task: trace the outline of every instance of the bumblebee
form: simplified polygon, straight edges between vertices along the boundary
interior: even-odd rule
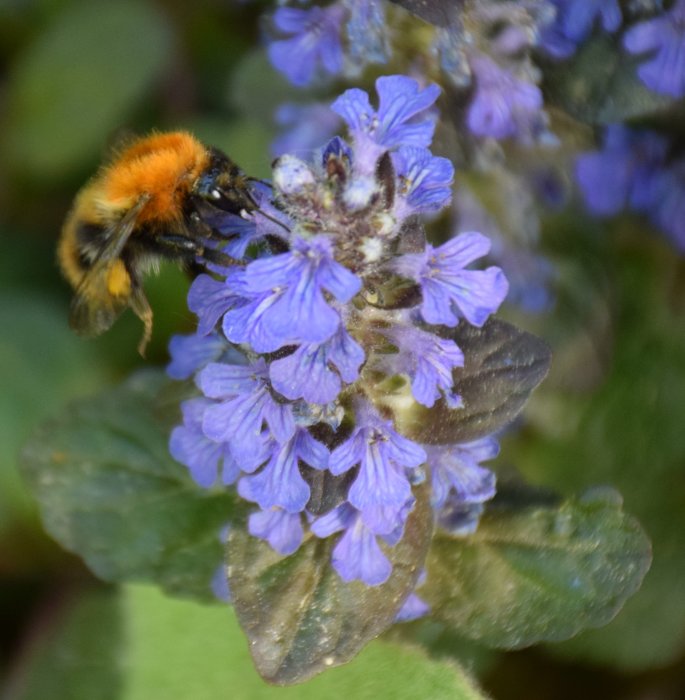
[[[109,329],[126,307],[130,307],[145,325],[138,349],[142,355],[151,336],[153,313],[142,287],[142,276],[165,259],[175,260],[190,271],[205,262],[227,265],[236,262],[209,242],[226,239],[203,222],[203,213],[219,210],[239,215],[258,209],[249,187],[250,180],[230,158],[217,149],[205,146],[186,131],[155,134],[135,140],[122,150],[79,191],[64,224],[58,246],[58,262],[65,277],[75,291],[70,308],[70,325],[78,334],[96,336]]]

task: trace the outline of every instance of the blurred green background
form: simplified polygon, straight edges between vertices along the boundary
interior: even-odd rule
[[[129,312],[103,337],[88,342],[71,335],[66,320],[70,294],[54,263],[55,242],[73,196],[122,132],[188,128],[204,141],[224,149],[251,175],[268,176],[273,109],[293,91],[269,66],[260,45],[260,16],[269,3],[185,0],[0,0],[0,241],[0,619],[0,674],[7,698],[50,699],[276,697],[255,676],[230,610],[172,601],[145,587],[110,588],[95,580],[78,559],[64,552],[43,533],[35,507],[17,472],[17,454],[34,427],[73,398],[88,395],[144,365],[164,363],[170,334],[191,329],[193,320],[184,303],[188,280],[171,265],[145,284],[155,313],[154,337],[144,362],[136,352],[141,323]],[[611,484],[623,494],[627,511],[637,516],[654,542],[654,563],[642,589],[608,628],[585,633],[570,642],[507,654],[484,651],[428,625],[419,633],[435,659],[457,659],[470,669],[486,692],[497,698],[685,698],[685,431],[682,427],[685,404],[685,267],[679,257],[641,222],[625,218],[603,227],[577,214],[574,203],[565,213],[545,220],[544,248],[559,270],[556,306],[544,318],[508,313],[518,324],[547,338],[557,353],[551,377],[533,399],[523,429],[505,439],[500,465],[517,468],[531,482],[572,494],[595,484]],[[351,697],[410,697],[411,683],[401,675],[394,690],[361,671],[338,690]],[[396,668],[388,660],[407,653],[376,643],[370,648],[367,668]],[[449,685],[436,665],[435,697],[452,697]],[[325,688],[310,687],[311,697],[327,697]]]

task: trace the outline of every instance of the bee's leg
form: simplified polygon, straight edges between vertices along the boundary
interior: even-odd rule
[[[153,313],[149,303],[142,289],[139,287],[134,289],[129,302],[132,309],[144,324],[144,330],[143,335],[138,345],[138,351],[140,355],[144,357],[146,347],[151,339],[153,322]]]
[[[219,250],[208,247],[201,241],[178,234],[163,234],[156,238],[157,245],[160,253],[176,259],[180,258],[190,263],[195,262],[197,258],[209,262],[224,266],[232,266],[238,264],[237,260]]]

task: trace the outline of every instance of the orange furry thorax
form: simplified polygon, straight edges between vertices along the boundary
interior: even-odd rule
[[[138,216],[138,222],[177,220],[181,218],[183,201],[201,173],[207,166],[209,159],[207,149],[190,134],[183,132],[174,132],[141,138],[123,151],[104,171],[102,177],[104,198],[112,205],[121,204],[121,209],[128,209],[144,194],[150,195],[150,199]]]

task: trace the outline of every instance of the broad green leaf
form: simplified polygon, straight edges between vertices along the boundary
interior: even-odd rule
[[[390,393],[378,399],[394,410],[400,432],[421,443],[442,444],[471,441],[494,432],[513,420],[522,408],[534,388],[540,383],[547,373],[551,359],[549,348],[543,341],[502,321],[490,320],[480,329],[463,323],[454,329],[444,329],[440,335],[454,340],[464,353],[466,366],[454,370],[455,390],[463,399],[464,407],[451,411],[442,399],[431,408],[426,408],[412,401],[407,402],[404,394],[398,399]]]
[[[73,403],[60,417],[45,425],[36,432],[23,453],[24,471],[39,503],[46,530],[66,548],[79,554],[97,575],[108,581],[155,581],[168,591],[200,598],[211,598],[210,581],[222,558],[219,530],[236,515],[233,497],[225,491],[208,492],[195,485],[185,468],[173,460],[167,450],[170,428],[178,418],[178,397],[161,372],[149,372],[135,376],[123,385],[94,398]]]
[[[331,553],[336,539],[319,540],[311,535],[295,554],[285,557],[274,552],[269,545],[247,534],[243,528],[231,528],[228,541],[228,578],[236,614],[249,639],[251,653],[258,671],[269,682],[286,685],[303,681],[329,668],[348,662],[371,640],[378,636],[392,624],[399,609],[415,585],[422,568],[432,533],[432,512],[425,489],[417,489],[417,502],[408,520],[402,541],[385,551],[394,567],[389,581],[379,586],[368,586],[360,582],[344,583],[331,566]]]
[[[304,684],[289,688],[268,686],[257,674],[252,665],[246,641],[232,609],[202,606],[191,602],[168,599],[150,587],[135,586],[126,588],[124,597],[131,643],[127,673],[127,691],[121,700],[149,700],[157,697],[172,700],[214,700],[225,697],[234,700],[321,700],[344,697],[353,700],[372,700],[388,698],[395,700],[415,700],[420,697],[435,700],[477,700],[482,697],[472,683],[456,665],[430,660],[420,650],[380,641],[373,642],[347,666],[331,669]]]
[[[91,391],[104,380],[105,374],[92,351],[70,331],[66,322],[66,310],[49,296],[5,291],[0,296],[0,373],[0,443],[3,447],[0,456],[0,556],[6,571],[35,566],[36,545],[41,546],[40,527],[35,514],[35,506],[19,476],[17,465],[20,449],[38,422],[45,419],[67,399]]]
[[[128,585],[119,592],[89,592],[53,620],[53,625],[28,652],[27,660],[15,674],[11,697],[16,700],[218,700],[321,700],[344,697],[350,700],[415,700],[420,697],[435,700],[478,700],[483,698],[467,675],[456,664],[429,659],[420,649],[381,641],[372,642],[354,661],[342,668],[335,668],[304,684],[293,688],[272,687],[266,684],[253,668],[246,641],[232,608],[202,605],[191,601],[168,598],[152,586]]]
[[[612,350],[610,371],[598,389],[586,397],[564,393],[555,396],[551,420],[538,422],[545,430],[533,441],[510,437],[504,448],[529,479],[570,492],[591,481],[615,485],[624,496],[627,508],[637,516],[653,542],[653,565],[641,588],[609,626],[584,633],[571,641],[550,648],[556,654],[635,671],[664,666],[680,658],[685,647],[685,607],[675,603],[685,575],[685,489],[681,488],[685,458],[685,432],[683,428],[683,397],[685,393],[685,319],[682,257],[639,225],[629,232],[629,222],[622,220],[620,234],[606,254],[611,261],[613,286],[606,296],[612,300]],[[547,405],[535,409],[540,414]]]
[[[427,559],[428,582],[418,592],[431,606],[433,616],[467,637],[497,648],[520,648],[543,640],[554,641],[565,639],[584,629],[605,624],[614,617],[624,603],[639,587],[651,561],[650,543],[636,521],[623,513],[617,493],[607,491],[595,493],[557,505],[542,504],[525,507],[498,508],[496,504],[485,514],[475,534],[461,539],[437,532]]]
[[[148,1],[125,0],[117,2],[80,2],[70,5],[18,60],[10,77],[6,103],[8,119],[2,143],[4,160],[17,169],[51,179],[91,162],[93,153],[98,153],[114,129],[119,128],[129,112],[146,94],[171,56],[171,33],[164,16]]]
[[[545,84],[547,100],[551,104],[557,104],[581,121],[594,124],[608,124],[647,116],[666,108],[674,102],[669,96],[656,93],[648,89],[638,78],[636,71],[640,59],[630,56],[613,36],[598,35],[583,44],[572,60],[549,66],[545,73]]]

